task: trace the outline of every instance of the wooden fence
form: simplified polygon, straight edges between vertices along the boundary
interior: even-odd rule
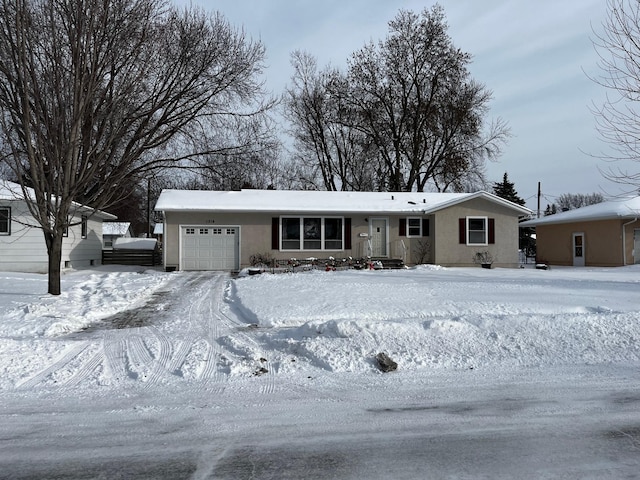
[[[128,265],[151,266],[158,266],[163,264],[162,259],[162,253],[158,250],[102,250],[102,265]]]

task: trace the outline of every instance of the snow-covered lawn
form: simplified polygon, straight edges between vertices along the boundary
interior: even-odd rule
[[[68,273],[64,278],[61,297],[46,296],[46,276],[0,272],[0,478],[607,478],[634,477],[640,469],[640,266],[613,268],[494,269],[422,267],[397,271],[343,271],[231,277],[217,273],[177,273],[114,267]],[[397,372],[381,373],[374,358],[383,351],[399,364]]]

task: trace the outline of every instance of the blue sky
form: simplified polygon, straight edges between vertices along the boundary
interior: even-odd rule
[[[536,208],[538,181],[542,186],[542,209],[562,193],[620,193],[620,187],[605,179],[598,169],[610,166],[588,154],[597,154],[607,147],[598,139],[593,116],[588,108],[592,102],[601,102],[605,95],[603,89],[588,78],[587,74],[596,75],[598,57],[592,45],[593,29],[600,30],[606,14],[606,2],[602,0],[439,0],[439,4],[444,7],[451,37],[458,47],[475,56],[470,69],[474,78],[494,92],[489,118],[500,117],[508,123],[513,135],[498,162],[488,164],[487,173],[490,181],[500,181],[504,172],[508,173],[518,192],[530,208]],[[320,68],[329,64],[343,68],[350,54],[368,42],[384,38],[388,30],[387,24],[401,8],[419,12],[435,2],[407,0],[327,0],[320,2],[285,0],[194,0],[194,4],[209,10],[219,10],[235,27],[243,27],[247,35],[262,40],[267,50],[266,86],[276,94],[282,93],[291,76],[290,53],[297,49],[306,51],[317,57]]]

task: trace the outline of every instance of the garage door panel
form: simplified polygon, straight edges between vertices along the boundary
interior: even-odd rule
[[[195,227],[183,227],[181,231],[182,240],[181,265],[182,270],[234,270],[239,268],[239,229],[235,227],[217,227],[213,228]]]

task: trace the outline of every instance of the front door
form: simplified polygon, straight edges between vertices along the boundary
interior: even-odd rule
[[[573,233],[573,243],[572,241],[573,249],[573,266],[585,266],[585,248],[584,233]]]
[[[386,218],[372,218],[370,221],[370,228],[371,250],[372,248],[371,256],[375,258],[382,257],[387,257],[387,238],[388,222]]]
[[[634,263],[636,264],[640,264],[640,229],[634,229],[634,251],[633,249]]]

